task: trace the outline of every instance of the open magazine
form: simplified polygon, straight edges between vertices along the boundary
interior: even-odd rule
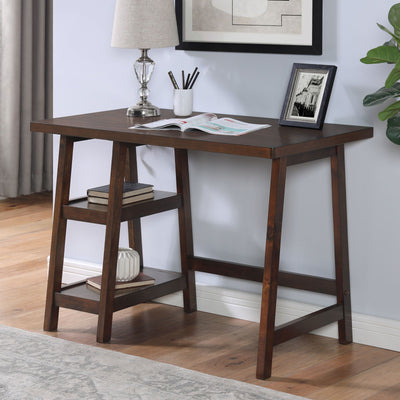
[[[243,122],[229,117],[218,118],[215,114],[208,113],[204,113],[199,115],[184,119],[176,118],[159,120],[144,124],[138,124],[129,128],[132,129],[141,129],[156,130],[165,128],[172,129],[178,129],[182,132],[189,130],[199,130],[208,133],[232,136],[236,136],[264,128],[271,127],[267,124],[255,124]]]

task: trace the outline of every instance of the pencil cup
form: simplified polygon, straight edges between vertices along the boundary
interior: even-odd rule
[[[140,257],[137,251],[129,248],[119,248],[118,255],[117,267],[116,272],[116,281],[129,281],[135,278],[139,274],[140,270]]]
[[[174,103],[173,110],[175,115],[182,117],[191,115],[193,108],[193,89],[174,89]]]

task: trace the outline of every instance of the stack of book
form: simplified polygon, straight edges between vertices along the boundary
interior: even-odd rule
[[[137,287],[153,285],[155,281],[153,278],[141,272],[133,280],[127,281],[116,281],[116,287],[115,285],[116,294],[121,293],[125,293],[125,292]],[[89,288],[93,289],[98,292],[101,290],[101,284],[102,276],[101,275],[93,277],[87,279],[86,283]]]
[[[122,205],[125,205],[145,200],[152,199],[154,196],[153,185],[141,183],[124,182],[123,190],[123,194]],[[108,204],[109,190],[109,185],[99,186],[101,187],[92,188],[87,190],[87,194],[88,202],[96,204],[106,205]]]

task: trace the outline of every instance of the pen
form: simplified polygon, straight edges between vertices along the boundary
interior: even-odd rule
[[[169,71],[168,74],[175,89],[179,89],[179,87],[172,72],[173,71]]]
[[[197,73],[193,80],[192,81],[190,86],[189,89],[193,89],[192,88],[194,84],[197,79],[197,76],[198,78],[200,72],[197,72]]]
[[[196,67],[191,76],[191,79],[189,79],[186,85],[186,89],[192,88],[191,87],[192,80],[194,84],[194,81],[198,67]]]
[[[189,82],[191,77],[191,76],[190,72],[187,77],[186,83],[185,84],[184,89],[188,89]]]

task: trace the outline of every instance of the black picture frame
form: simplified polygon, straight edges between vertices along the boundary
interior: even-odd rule
[[[176,14],[180,44],[175,49],[180,50],[209,51],[228,52],[266,53],[293,54],[322,55],[322,0],[302,0],[311,4],[309,14],[305,17],[306,24],[313,24],[310,28],[310,43],[304,44],[294,44],[283,38],[281,43],[273,43],[268,41],[268,34],[265,35],[265,43],[260,43],[246,42],[241,43],[233,41],[222,42],[200,39],[195,41],[186,39],[185,34],[185,13],[184,7],[188,4],[197,0],[175,0]],[[282,25],[282,15],[280,19]]]
[[[326,65],[304,64],[295,63],[293,66],[279,122],[280,125],[303,127],[317,129],[321,129],[323,125],[336,73],[337,67],[333,65]]]

